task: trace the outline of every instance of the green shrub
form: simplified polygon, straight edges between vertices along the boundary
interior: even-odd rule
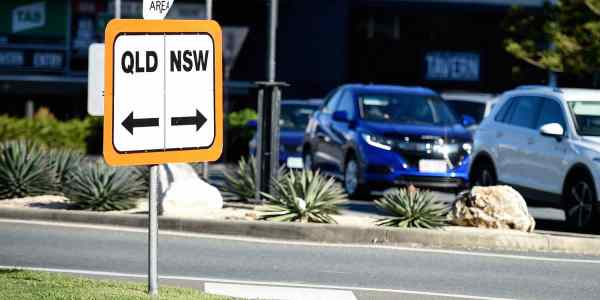
[[[338,214],[339,206],[345,202],[347,197],[339,184],[335,183],[334,178],[327,178],[321,175],[318,171],[303,170],[289,172],[282,176],[280,180],[276,180],[272,181],[272,185],[273,195],[262,194],[268,199],[269,204],[259,209],[263,212],[258,219],[287,222],[337,223],[330,215]]]
[[[86,151],[86,139],[90,133],[90,128],[93,123],[92,118],[81,119],[74,119],[67,121],[60,121],[50,116],[42,114],[35,118],[30,119],[26,118],[18,118],[6,116],[0,116],[0,142],[16,140],[26,140],[48,148],[64,148],[82,152]]]
[[[69,200],[72,203],[83,209],[98,211],[123,210],[129,209],[135,207],[135,199],[144,196],[144,187],[139,177],[134,174],[132,169],[122,168],[111,168],[100,162],[82,165],[70,178],[65,188],[65,195]]]
[[[227,118],[229,127],[246,127],[246,125],[248,121],[257,119],[257,112],[252,109],[247,108],[242,110],[235,112],[230,113]]]
[[[383,198],[375,201],[376,206],[393,215],[379,219],[376,224],[380,226],[389,226],[405,228],[435,228],[443,226],[446,222],[447,208],[442,202],[436,200],[434,194],[429,191],[416,190],[413,186],[406,189],[394,189],[385,193]]]
[[[243,156],[239,161],[236,169],[228,169],[225,173],[225,185],[222,187],[225,191],[235,195],[241,200],[247,200],[255,198],[256,188],[256,161],[254,157],[244,158]]]
[[[225,156],[229,161],[234,161],[249,154],[248,149],[248,145],[256,129],[246,126],[248,121],[256,119],[257,115],[255,111],[251,109],[244,109],[239,111],[228,114],[227,119],[228,128],[226,134],[226,143],[230,146],[226,148]]]
[[[47,194],[52,194],[58,192],[58,179],[55,171],[55,167],[48,162],[46,157],[40,148],[32,143],[20,141],[18,142],[7,142],[0,144],[0,199],[17,198]]]

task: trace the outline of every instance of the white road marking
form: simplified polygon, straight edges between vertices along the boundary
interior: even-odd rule
[[[241,297],[251,299],[267,299],[290,300],[358,300],[351,291],[343,290],[320,289],[291,287],[272,286],[252,285],[217,283],[210,282],[204,284],[204,291],[211,294],[234,297]]]
[[[329,285],[304,284],[261,281],[250,281],[200,277],[160,275],[159,279],[170,280],[193,281],[208,283],[219,283],[249,285],[256,285],[269,287],[290,287],[301,288],[326,289],[352,291],[379,292],[399,294],[407,294],[453,298],[487,300],[510,300],[513,298],[503,298],[457,294],[419,291],[396,289],[375,288],[347,286]],[[0,269],[15,269],[46,272],[75,274],[97,276],[129,278],[148,278],[145,274],[122,273],[116,272],[98,271],[74,269],[43,268],[39,267],[13,266],[8,266],[0,265]]]
[[[431,253],[453,255],[512,259],[521,260],[567,263],[600,264],[600,259],[587,259],[561,258],[538,256],[531,256],[511,254],[503,254],[499,253],[440,249],[426,248],[420,248],[401,246],[378,245],[374,244],[367,245],[357,244],[330,244],[314,242],[262,239],[264,238],[258,238],[234,236],[181,232],[165,230],[160,230],[160,235],[197,238],[223,240],[246,242],[266,244],[289,245],[316,247],[347,248],[380,249],[425,253]],[[76,223],[62,223],[42,221],[19,220],[7,219],[0,219],[0,223],[15,223],[80,228],[86,228],[113,231],[120,231],[147,234],[147,229],[143,229],[130,227],[124,227],[104,225],[95,225]],[[570,253],[556,253],[568,255]]]

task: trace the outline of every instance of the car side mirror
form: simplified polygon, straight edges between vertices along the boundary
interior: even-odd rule
[[[471,116],[467,115],[463,115],[462,118],[462,125],[465,127],[469,127],[476,124],[475,119]]]
[[[539,130],[541,135],[555,138],[558,140],[562,139],[564,135],[564,130],[562,126],[560,124],[556,123],[551,123],[541,126]]]
[[[347,112],[345,111],[335,111],[332,116],[332,118],[334,121],[343,122],[349,122],[349,118]]]
[[[257,120],[255,119],[253,120],[249,120],[246,124],[246,126],[250,128],[255,129],[257,128]]]

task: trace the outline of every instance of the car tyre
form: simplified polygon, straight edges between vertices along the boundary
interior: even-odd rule
[[[346,162],[344,167],[344,171],[343,182],[344,189],[350,198],[355,199],[368,196],[368,193],[364,185],[360,183],[360,170],[358,162],[354,157],[350,157]]]
[[[496,174],[494,168],[492,164],[488,162],[481,162],[474,166],[474,170],[471,175],[471,187],[478,186],[492,186],[497,184],[497,179]]]
[[[570,181],[567,185],[563,196],[564,208],[567,226],[571,229],[577,231],[585,231],[593,229],[598,222],[597,203],[596,193],[594,189],[593,181],[587,176],[582,176]]]

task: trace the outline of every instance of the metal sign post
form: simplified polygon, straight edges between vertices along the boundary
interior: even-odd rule
[[[148,208],[148,283],[148,291],[149,295],[154,296],[158,295],[158,271],[157,269],[158,245],[158,173],[159,165],[152,165],[150,168],[150,184]]]

